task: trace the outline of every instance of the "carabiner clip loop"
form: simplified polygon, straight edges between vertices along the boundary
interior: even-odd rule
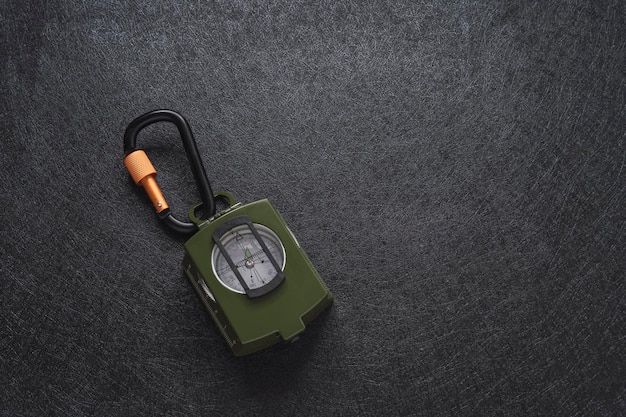
[[[197,226],[191,222],[184,222],[175,218],[169,208],[156,181],[156,171],[144,151],[136,147],[137,136],[141,130],[152,124],[163,121],[173,123],[178,128],[188,160],[191,166],[192,172],[200,194],[204,213],[207,218],[215,214],[215,207],[214,196],[195,142],[190,126],[183,116],[171,110],[155,110],[139,116],[128,125],[124,135],[124,163],[136,184],[144,187],[162,220],[173,230],[183,233],[192,233],[197,231]]]

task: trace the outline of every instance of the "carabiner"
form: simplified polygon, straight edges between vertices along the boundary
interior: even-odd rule
[[[128,125],[124,135],[124,163],[136,184],[143,186],[161,218],[169,227],[178,232],[185,233],[191,233],[197,231],[197,226],[191,222],[184,222],[175,218],[171,212],[156,181],[156,171],[146,154],[143,150],[137,149],[136,145],[137,137],[140,131],[151,124],[164,121],[173,123],[178,128],[191,169],[201,197],[203,212],[207,218],[215,214],[215,207],[214,196],[189,125],[182,115],[170,110],[155,110],[139,116]]]

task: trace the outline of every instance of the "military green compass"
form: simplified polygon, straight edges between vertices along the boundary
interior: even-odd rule
[[[223,192],[213,194],[188,124],[182,116],[169,110],[158,110],[143,115],[131,122],[125,133],[125,164],[137,184],[145,188],[159,215],[169,227],[179,232],[193,234],[185,244],[185,254],[182,264],[187,277],[197,292],[227,343],[235,355],[247,355],[282,341],[294,340],[305,330],[305,326],[333,302],[333,297],[282,217],[272,204],[266,199],[246,204],[238,203],[231,194]],[[190,208],[189,213],[190,222],[183,222],[173,216],[156,182],[156,171],[143,150],[136,149],[136,136],[147,125],[162,121],[173,122],[179,130],[203,202]],[[216,213],[215,198],[225,200],[227,207]],[[200,210],[205,214],[202,219],[195,214]]]

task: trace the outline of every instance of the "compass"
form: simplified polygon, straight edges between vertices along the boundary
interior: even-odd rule
[[[263,296],[271,291],[281,284],[285,277],[283,271],[286,262],[285,249],[280,239],[272,230],[265,226],[257,223],[252,223],[247,216],[238,216],[224,224],[213,233],[214,246],[212,252],[212,269],[219,282],[227,288],[237,293],[246,294],[251,298]]]
[[[221,192],[229,203],[229,207],[204,220],[196,218],[193,206],[188,213],[190,218],[198,227],[198,231],[185,244],[185,256],[183,260],[183,269],[234,354],[238,356],[252,353],[282,341],[295,341],[301,334],[307,325],[333,302],[333,297],[311,263],[308,257],[275,207],[266,199],[244,204],[236,202],[232,195]]]
[[[333,297],[297,240],[276,208],[266,199],[244,204],[239,202],[228,192],[213,192],[188,123],[181,115],[170,110],[156,110],[138,117],[129,124],[124,135],[124,163],[136,184],[145,189],[161,220],[174,231],[191,235],[185,244],[185,253],[182,264],[185,274],[196,291],[233,353],[238,356],[250,354],[280,342],[297,340],[308,324],[333,302]],[[178,128],[202,202],[189,209],[189,221],[181,220],[171,211],[156,181],[156,171],[145,152],[136,146],[138,133],[148,125],[162,121],[171,122]],[[227,207],[218,211],[215,202],[217,198],[228,201]],[[202,212],[203,218],[196,217],[196,211]]]

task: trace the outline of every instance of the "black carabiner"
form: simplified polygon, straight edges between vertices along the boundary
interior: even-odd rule
[[[183,116],[171,110],[155,110],[139,116],[128,125],[124,135],[124,151],[125,155],[124,162],[135,182],[145,188],[159,215],[169,227],[178,232],[185,233],[191,233],[196,231],[197,227],[194,223],[180,221],[173,216],[155,180],[156,171],[143,150],[137,149],[136,145],[138,133],[146,127],[157,122],[171,122],[178,128],[191,169],[201,197],[202,207],[205,217],[209,217],[215,214],[215,205],[214,196],[195,142],[190,126]]]

